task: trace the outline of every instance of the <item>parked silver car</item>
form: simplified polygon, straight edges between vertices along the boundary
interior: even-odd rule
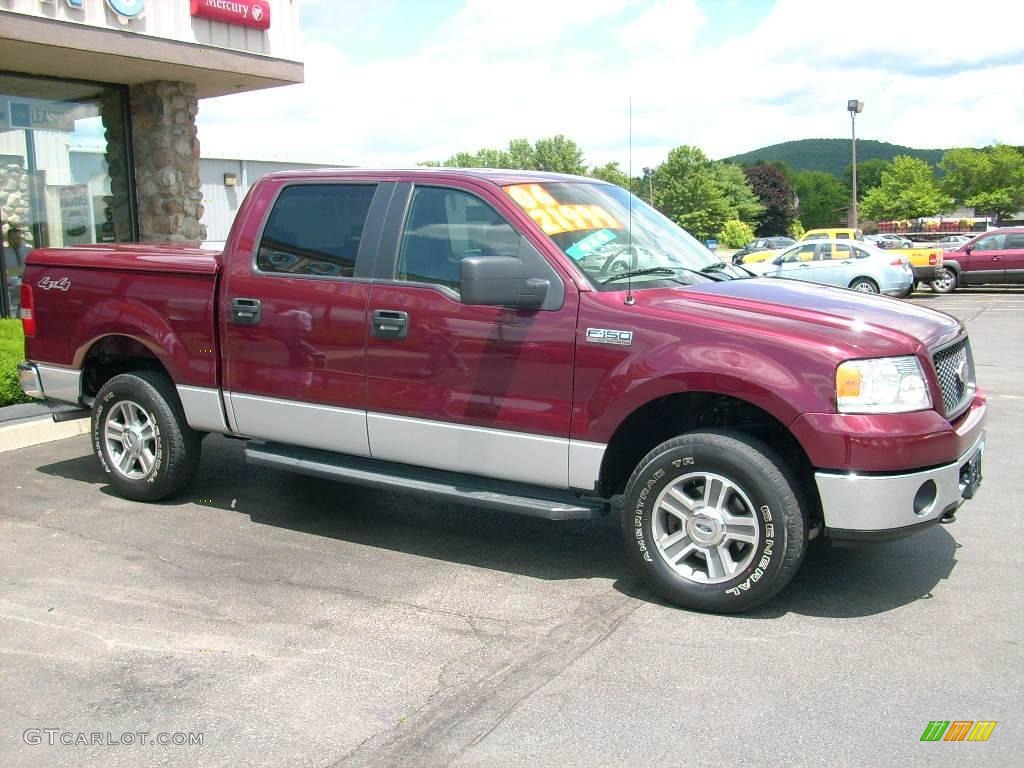
[[[852,243],[847,240],[814,240],[801,242],[785,250],[772,260],[743,265],[747,269],[762,276],[796,279],[847,288],[863,292],[899,297],[911,295],[914,282],[913,273],[905,256],[887,252],[869,244],[860,242]]]

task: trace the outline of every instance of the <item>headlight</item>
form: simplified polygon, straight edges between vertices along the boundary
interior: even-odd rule
[[[931,407],[931,399],[921,366],[916,356],[855,360],[841,363],[836,372],[836,390],[838,409],[840,413],[899,413],[926,409]]]

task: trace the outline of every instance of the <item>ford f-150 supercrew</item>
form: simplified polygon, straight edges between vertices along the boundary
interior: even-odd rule
[[[128,245],[38,249],[29,256],[20,296],[27,351],[20,378],[26,393],[91,410],[93,448],[114,489],[134,500],[158,500],[182,490],[193,476],[207,432],[245,438],[249,463],[554,519],[604,515],[622,500],[622,528],[629,557],[654,591],[679,606],[722,612],[745,611],[777,594],[798,570],[810,538],[881,539],[916,532],[953,514],[980,486],[985,410],[963,324],[943,313],[849,290],[753,277],[741,267],[724,263],[677,226],[623,189],[592,179],[535,172],[424,169],[409,171],[302,171],[265,176],[248,192],[222,253],[185,246]]]

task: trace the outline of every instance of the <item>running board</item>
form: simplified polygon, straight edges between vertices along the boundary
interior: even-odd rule
[[[554,520],[589,519],[602,516],[605,506],[604,501],[596,498],[581,498],[570,492],[478,477],[470,475],[280,444],[250,441],[245,450],[247,463],[335,480],[434,498],[468,505]]]

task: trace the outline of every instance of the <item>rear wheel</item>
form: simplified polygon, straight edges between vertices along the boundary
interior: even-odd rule
[[[872,280],[868,278],[857,278],[852,281],[849,287],[855,291],[874,294],[879,294],[879,286]]]
[[[958,278],[954,270],[947,267],[943,267],[938,275],[931,283],[932,290],[938,293],[945,294],[951,293],[957,288]]]
[[[92,416],[92,437],[95,452],[111,483],[121,495],[134,500],[155,501],[171,496],[182,489],[194,476],[200,457],[202,435],[189,427],[173,384],[164,374],[150,371],[116,375],[105,383],[97,396]]]
[[[801,563],[806,549],[807,519],[780,459],[764,444],[744,434],[722,430],[689,433],[659,445],[641,461],[627,485],[623,515],[624,538],[631,560],[650,587],[665,599],[682,607],[721,613],[736,613],[751,609],[770,599],[788,584]]]

